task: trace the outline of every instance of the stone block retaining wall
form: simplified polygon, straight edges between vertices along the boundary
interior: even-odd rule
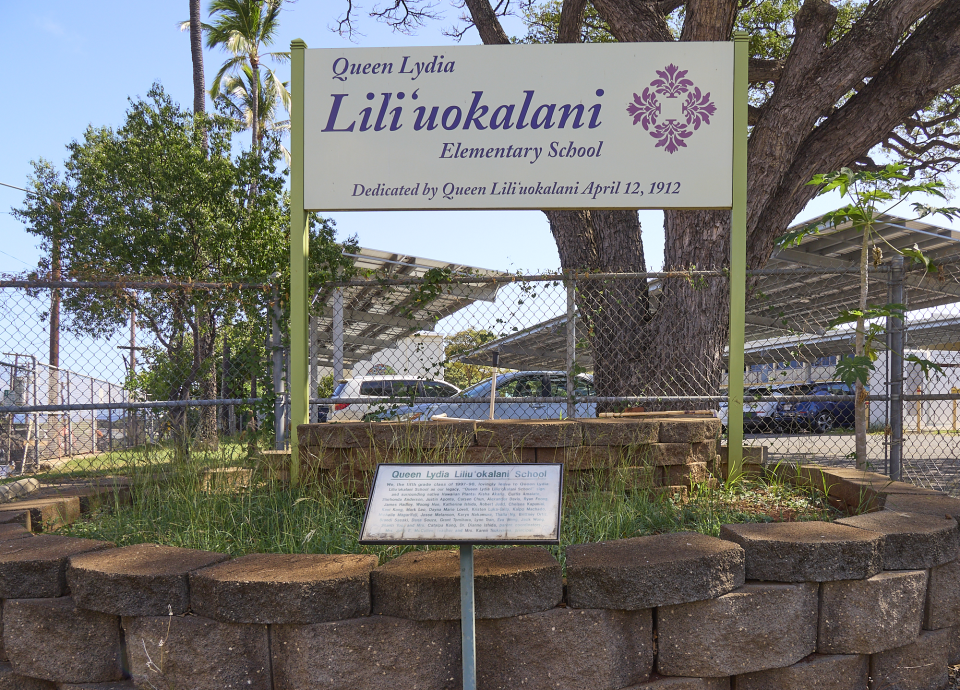
[[[640,413],[627,417],[569,420],[497,420],[489,421],[455,420],[407,423],[395,422],[312,424],[298,426],[302,475],[333,477],[355,493],[366,494],[372,472],[379,463],[398,462],[507,463],[565,463],[565,487],[572,490],[595,485],[598,479],[608,479],[614,467],[618,478],[637,488],[662,487],[680,492],[692,484],[707,481],[725,467],[726,457],[718,457],[718,439],[721,428],[720,420],[704,414]]]
[[[960,662],[960,565],[958,543],[959,500],[869,474],[804,467],[795,481],[814,481],[832,494],[886,508],[834,522],[725,525],[719,539],[688,532],[568,547],[566,580],[557,561],[542,547],[478,549],[476,559],[477,648],[480,689],[576,690],[939,690],[947,685],[947,665]],[[147,544],[118,548],[108,543],[49,534],[34,536],[19,527],[0,531],[0,690],[172,688],[199,690],[395,689],[454,690],[460,687],[459,568],[456,551],[410,552],[377,568],[376,556],[255,554],[230,560],[222,554]]]

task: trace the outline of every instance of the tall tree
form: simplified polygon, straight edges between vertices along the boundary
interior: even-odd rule
[[[281,107],[289,112],[290,104],[290,96],[287,82],[282,82],[273,70],[265,68],[262,75],[262,82],[258,85],[253,85],[254,75],[252,69],[247,65],[243,65],[237,75],[228,75],[222,84],[215,105],[225,114],[233,119],[244,129],[252,129],[254,114],[258,117],[257,130],[260,141],[268,134],[288,131],[290,127],[290,119],[278,120],[278,112]],[[290,161],[289,151],[281,145],[281,150],[288,165]],[[254,103],[255,93],[258,102]]]
[[[206,91],[203,66],[202,41],[202,28],[200,0],[189,0],[189,30],[193,71],[193,81],[194,101],[193,110],[195,114],[205,112]]]
[[[37,192],[16,215],[48,245],[54,240],[48,219],[51,209],[44,199],[61,198],[65,225],[59,238],[64,275],[77,277],[95,275],[100,278],[146,276],[199,281],[226,281],[238,276],[252,281],[270,275],[286,256],[288,211],[283,198],[283,180],[271,171],[279,153],[275,143],[260,154],[248,153],[234,159],[230,141],[236,126],[227,119],[194,115],[173,103],[158,86],[152,87],[146,99],[132,102],[122,128],[88,128],[82,141],[70,143],[63,179],[48,162],[37,162],[32,183]],[[226,320],[255,319],[262,306],[200,291],[161,290],[115,293],[111,291],[65,290],[63,305],[69,317],[64,328],[98,337],[122,329],[132,309],[140,326],[150,331],[169,359],[186,362],[163,395],[171,400],[186,400],[195,384],[205,398],[217,398],[214,354],[220,325]],[[215,416],[201,414],[201,439],[213,442],[216,437]],[[254,181],[259,191],[252,199],[247,191]]]
[[[909,164],[910,172],[936,176],[957,166],[960,137],[956,124],[960,103],[960,1],[947,0],[623,0],[562,0],[555,29],[532,40],[578,41],[591,34],[584,26],[591,5],[601,23],[586,27],[606,31],[617,41],[726,41],[737,28],[752,31],[750,77],[752,85],[748,161],[748,268],[761,268],[769,258],[777,238],[818,191],[806,184],[815,174],[847,167],[856,170],[878,169],[877,155],[894,156]],[[728,289],[723,280],[696,282],[679,275],[662,281],[662,294],[653,301],[644,284],[623,285],[618,296],[597,288],[581,292],[579,306],[593,341],[599,394],[715,394],[720,386],[729,315]],[[636,213],[625,211],[549,211],[547,215],[564,269],[615,271],[646,270],[640,225]],[[730,212],[709,210],[679,210],[664,212],[666,269],[723,269],[729,265]],[[464,0],[467,26],[475,27],[484,44],[509,43],[499,17],[511,9],[510,1]],[[375,11],[376,17],[408,30],[437,15],[437,2],[405,0]],[[353,31],[354,5],[349,3],[338,27],[345,32]],[[532,3],[537,7],[556,8],[556,3]]]
[[[207,38],[207,47],[224,47],[232,56],[218,70],[210,89],[211,96],[215,99],[222,93],[222,85],[225,78],[230,75],[242,80],[242,67],[248,67],[251,74],[249,81],[251,114],[250,121],[253,148],[257,148],[262,140],[260,111],[261,95],[261,83],[260,70],[262,61],[267,58],[282,62],[289,60],[289,52],[272,52],[262,53],[263,48],[271,44],[278,29],[282,0],[211,0],[209,11],[212,23],[203,25]],[[287,91],[273,74],[274,86],[279,85],[282,91]],[[288,94],[282,100],[289,100]]]

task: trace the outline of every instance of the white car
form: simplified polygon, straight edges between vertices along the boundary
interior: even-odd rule
[[[787,389],[791,388],[796,384],[785,384],[744,387],[743,419],[744,428],[755,432],[764,433],[776,431],[778,425],[774,420],[774,414],[778,405],[778,401],[771,401],[765,402],[751,400],[755,398],[784,395]],[[722,401],[719,405],[718,416],[722,425],[726,429],[728,421],[728,403]]]
[[[443,381],[429,380],[399,375],[379,375],[377,376],[361,376],[339,382],[333,392],[332,397],[345,399],[370,398],[392,398],[390,402],[353,403],[347,402],[334,404],[327,414],[327,422],[361,421],[368,415],[380,415],[398,406],[410,404],[414,398],[442,398],[454,396],[460,392],[459,388]]]

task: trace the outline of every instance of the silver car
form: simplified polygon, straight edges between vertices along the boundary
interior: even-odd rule
[[[449,401],[409,405],[398,408],[390,418],[408,420],[429,420],[440,414],[450,418],[473,419],[488,419],[492,379],[486,379],[460,392]],[[496,398],[567,397],[566,373],[561,371],[522,371],[497,375]],[[561,419],[566,417],[567,402],[532,402],[501,400],[495,404],[494,418],[499,419]],[[581,374],[575,377],[575,395],[579,397],[595,395],[591,376]],[[576,403],[576,416],[583,418],[596,417],[596,403]]]

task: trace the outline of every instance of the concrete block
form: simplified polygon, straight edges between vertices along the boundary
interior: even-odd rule
[[[704,482],[711,478],[706,463],[690,463],[685,465],[672,465],[664,467],[664,472],[663,485],[669,486],[674,485],[691,485]]]
[[[793,665],[782,668],[756,672],[736,676],[736,690],[867,690],[870,657],[866,655],[826,655],[814,654]]]
[[[272,690],[267,626],[223,623],[196,616],[162,616],[158,617],[126,617],[122,619],[129,665],[129,672],[135,684],[141,688],[189,688],[193,690],[223,690],[227,688],[258,690]]]
[[[252,554],[194,572],[190,576],[191,609],[196,614],[224,622],[274,624],[303,624],[333,621],[369,615],[370,611],[370,572],[376,567],[378,559],[375,555],[329,554]]]
[[[689,443],[656,443],[650,445],[650,453],[649,460],[651,464],[658,465],[683,465],[697,461],[693,453],[693,445]]]
[[[461,679],[459,622],[450,621],[416,621],[385,616],[375,616],[336,622],[307,625],[279,625],[271,628],[273,687],[277,690],[307,688],[322,688],[326,690],[395,690],[400,687],[422,690],[453,690],[460,687]]]
[[[13,511],[0,512],[0,524],[19,524],[29,531],[32,531],[32,521],[30,511],[26,510],[11,510]]]
[[[934,630],[960,625],[960,559],[943,565],[931,568],[924,609],[923,629]]]
[[[960,664],[960,626],[955,626],[949,629],[951,632],[947,640],[947,645],[948,663],[951,667]]]
[[[476,443],[480,446],[490,446],[502,448],[555,448],[583,445],[583,434],[581,426],[577,421],[569,420],[484,420],[476,422]]]
[[[41,485],[38,479],[32,478],[24,478],[6,484],[0,485],[0,503],[6,503],[11,501],[39,491]]]
[[[596,419],[583,419],[579,421],[583,431],[583,444],[591,446],[626,446],[645,445],[658,442],[660,421],[655,420],[631,418],[600,418]]]
[[[458,452],[463,464],[496,463],[532,463],[537,462],[537,453],[542,450],[546,452],[554,449],[520,448],[503,448],[495,446],[473,446]],[[556,462],[545,457],[544,462]]]
[[[451,550],[409,552],[372,571],[371,576],[372,614],[419,620],[460,620],[459,552]],[[475,552],[475,593],[477,618],[500,618],[543,611],[555,607],[562,598],[561,566],[546,549],[539,547],[516,547],[505,549],[480,549]]]
[[[27,528],[22,525],[17,523],[8,523],[4,524],[0,524],[0,541],[5,541],[34,536]]]
[[[863,580],[851,580],[822,583],[821,588],[821,606],[819,626],[818,652],[825,654],[870,654],[902,646],[914,640],[920,632],[927,579],[927,571],[887,571]]]
[[[927,514],[937,516],[952,517],[960,522],[960,499],[931,492],[927,494],[891,494],[886,496],[884,503],[884,508],[891,511],[921,514]]]
[[[79,606],[91,610],[123,616],[156,616],[168,614],[181,615],[189,609],[190,595],[187,575],[192,571],[226,560],[227,554],[151,544],[139,544],[121,548],[103,550],[72,556],[67,571],[67,580],[72,595]]]
[[[699,678],[677,677],[664,677],[658,676],[654,679],[625,689],[626,690],[731,690],[731,678]]]
[[[675,533],[599,543],[567,546],[567,602],[572,608],[595,609],[636,610],[713,598],[730,592],[744,583],[744,552],[736,544],[700,534],[690,533]]]
[[[748,583],[733,592],[710,600],[660,607],[657,612],[658,644],[658,673],[670,676],[699,676],[718,677],[736,675],[795,664],[815,650],[817,641],[817,585],[813,583],[789,584]]]
[[[57,690],[56,684],[52,682],[40,679],[30,678],[20,675],[15,672],[10,664],[6,663],[0,663],[0,690]]]
[[[952,518],[921,514],[903,513],[887,510],[840,519],[837,523],[879,533],[885,535],[884,554],[884,570],[907,570],[928,568],[952,561],[958,557],[958,523]]]
[[[695,462],[701,462],[709,464],[714,463],[717,457],[716,448],[716,444],[709,440],[703,442],[691,444],[691,452]]]
[[[4,647],[15,672],[25,676],[53,681],[80,683],[122,680],[120,622],[118,617],[77,608],[70,596],[48,599],[10,599],[3,602]]]
[[[502,619],[479,621],[477,628],[477,654],[478,686],[492,690],[579,688],[589,687],[593,690],[613,690],[644,681],[649,677],[653,664],[652,612],[648,609],[641,611],[579,610],[557,608],[544,612]]]
[[[661,419],[659,430],[659,443],[697,443],[716,438],[720,432],[720,420],[711,418],[691,418],[685,419],[675,418]]]
[[[610,468],[620,464],[621,458],[619,453],[621,449],[607,446],[567,446],[569,447],[525,449],[521,449],[524,453],[534,451],[537,463],[563,463],[566,470],[571,471],[602,469]]]
[[[331,424],[310,424],[298,426],[298,441],[301,446],[325,449],[342,448],[364,448],[377,446],[387,448],[451,448],[471,446],[475,444],[474,429],[475,423],[471,420],[452,420],[447,421],[413,422],[350,422]]]
[[[66,571],[69,557],[82,553],[113,548],[113,543],[53,535],[39,535],[28,539],[0,542],[0,598],[37,598],[62,596],[67,590]]]
[[[883,568],[883,535],[843,525],[817,521],[805,522],[732,524],[722,526],[720,536],[741,546],[745,552],[747,579],[785,582],[821,581],[863,579],[879,573]]]
[[[952,632],[949,628],[936,631],[923,631],[915,641],[907,645],[872,655],[870,661],[871,690],[942,690],[948,686],[948,648]]]
[[[34,498],[21,499],[0,505],[0,514],[7,513],[19,514],[27,510],[30,514],[32,529],[49,530],[59,526],[74,522],[80,516],[80,499],[76,496],[66,496],[64,497]]]

